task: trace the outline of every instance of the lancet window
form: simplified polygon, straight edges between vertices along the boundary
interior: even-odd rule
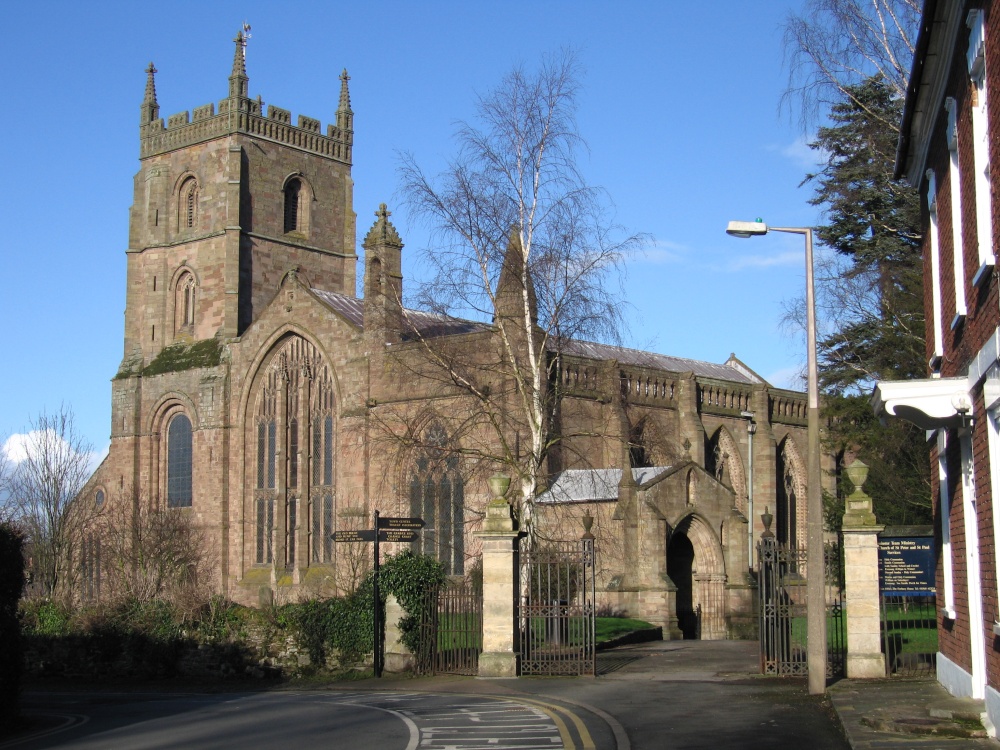
[[[167,431],[167,505],[171,508],[188,507],[192,506],[192,473],[193,463],[192,426],[189,418],[181,413],[171,418]]]
[[[255,563],[291,567],[311,563],[333,563],[333,549],[330,537],[333,532],[335,509],[335,435],[333,409],[334,399],[331,373],[314,346],[302,338],[293,337],[282,345],[268,366],[257,396],[253,433],[248,439],[255,452],[254,473]]]
[[[422,443],[424,447],[415,459],[410,480],[410,505],[411,515],[423,518],[425,523],[421,541],[417,543],[421,552],[443,562],[446,574],[463,576],[465,559],[464,516],[464,479],[460,474],[458,457],[446,449],[449,444],[448,436],[440,424],[434,422],[424,433]]]
[[[193,274],[186,270],[177,280],[174,293],[175,307],[175,333],[193,333],[195,319],[197,284]]]
[[[182,185],[179,195],[178,218],[178,228],[181,230],[192,229],[196,227],[198,218],[197,214],[198,204],[198,184],[194,177],[189,177]]]
[[[286,185],[284,191],[284,233],[292,232],[301,230],[301,212],[300,201],[302,190],[302,184],[300,180],[296,178],[289,181]]]

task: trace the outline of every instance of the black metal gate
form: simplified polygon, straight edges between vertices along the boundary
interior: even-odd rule
[[[882,644],[887,676],[933,676],[936,672],[936,654],[938,649],[937,632],[937,613],[936,596],[932,594],[916,595],[883,594],[880,598]]]
[[[527,538],[522,542],[520,562],[522,595],[519,612],[520,648],[521,659],[520,670],[521,675],[595,675],[595,618],[594,543],[592,538],[571,542],[548,542],[533,550]]]
[[[427,592],[421,614],[419,648],[416,657],[416,671],[420,674],[451,674],[478,675],[478,659],[482,649],[482,593],[476,589],[468,579],[449,579],[446,583]]]
[[[773,536],[762,538],[758,545],[758,605],[761,673],[772,675],[807,675],[807,581],[808,563],[805,550],[781,545]],[[846,667],[846,641],[844,628],[842,570],[839,544],[825,550],[824,568],[827,639],[827,677],[844,676]]]

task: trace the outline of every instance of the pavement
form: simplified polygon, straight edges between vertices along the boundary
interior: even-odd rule
[[[881,680],[841,680],[830,687],[828,697],[853,750],[866,750],[914,748],[957,749],[990,748],[998,750],[1000,742],[987,737],[981,718],[985,709],[983,701],[953,697],[933,678],[908,679],[893,678]]]
[[[455,694],[513,700],[539,707],[579,729],[577,742],[569,742],[566,747],[616,748],[623,750],[650,748],[772,748],[776,746],[807,746],[812,750],[849,747],[854,750],[984,748],[1000,750],[1000,743],[988,737],[981,721],[983,702],[951,697],[933,678],[836,681],[822,698],[807,695],[805,679],[761,677],[758,667],[756,642],[662,641],[625,646],[598,653],[598,678],[525,678],[509,680],[489,680],[447,675],[419,679],[406,675],[318,685],[289,684],[264,690],[379,692]],[[44,691],[26,695],[31,700],[52,700]]]

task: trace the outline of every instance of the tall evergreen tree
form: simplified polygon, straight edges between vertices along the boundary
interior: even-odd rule
[[[891,85],[878,76],[848,87],[843,99],[831,108],[830,125],[820,129],[812,147],[827,155],[825,168],[806,179],[817,187],[811,203],[824,209],[826,223],[816,229],[819,240],[837,253],[826,265],[820,281],[820,309],[827,328],[820,342],[820,378],[830,419],[828,446],[839,453],[850,452],[872,467],[865,490],[874,498],[876,513],[883,523],[921,523],[930,521],[929,470],[923,432],[900,419],[881,426],[868,404],[868,395],[876,380],[920,378],[926,375],[919,200],[915,189],[892,178],[902,102]]]

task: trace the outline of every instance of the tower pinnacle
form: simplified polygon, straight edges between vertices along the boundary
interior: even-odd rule
[[[140,125],[145,125],[157,119],[159,115],[159,107],[157,102],[154,76],[157,71],[151,61],[145,70],[147,77],[145,92],[143,101],[141,105],[141,114]]]
[[[229,79],[229,98],[248,98],[248,77],[246,73],[245,60],[245,51],[246,41],[241,29],[237,34],[234,40],[236,46],[235,47],[234,57],[231,75]]]
[[[350,78],[345,67],[340,76],[341,86],[339,103],[336,115],[337,125],[341,130],[348,131],[353,130],[353,112],[351,108],[350,97],[348,83]]]

